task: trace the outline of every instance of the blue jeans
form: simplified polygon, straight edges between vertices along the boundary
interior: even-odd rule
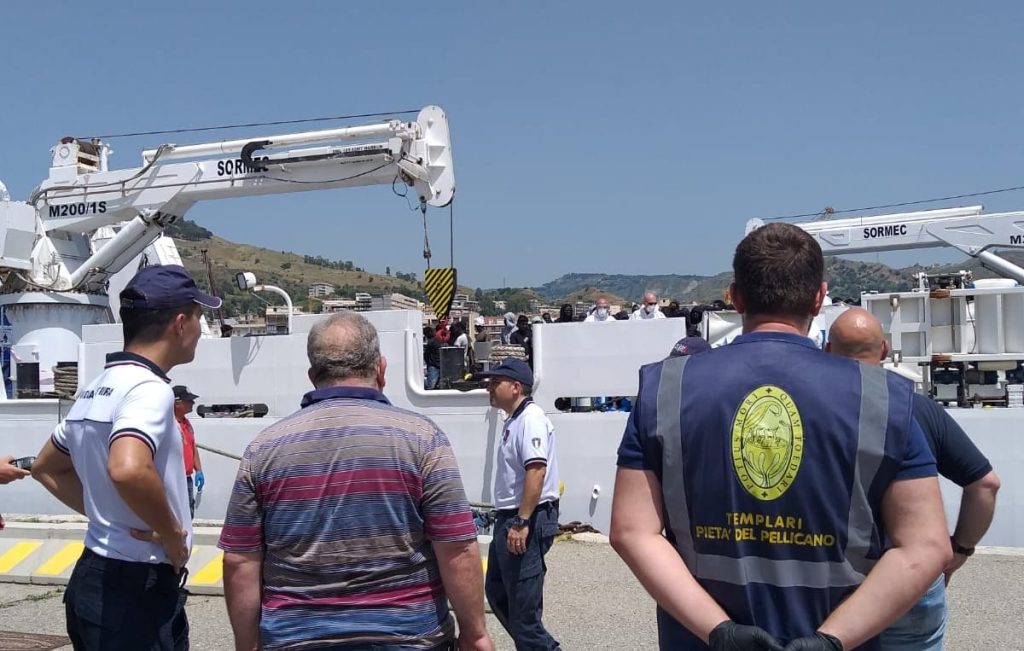
[[[544,627],[542,622],[544,577],[546,573],[545,555],[552,545],[558,529],[558,507],[551,503],[539,504],[531,517],[525,551],[521,556],[508,552],[507,540],[511,519],[517,512],[510,510],[498,512],[494,526],[494,533],[489,551],[485,590],[488,601],[496,617],[512,638],[518,651],[551,651],[560,649],[559,644]]]
[[[347,644],[310,647],[303,647],[309,651],[457,651],[456,643],[452,641],[427,649],[402,645],[379,645],[375,644],[366,646],[354,646]]]
[[[440,378],[440,367],[427,366],[426,371],[426,382],[425,389],[436,389]]]
[[[940,575],[917,604],[906,614],[880,635],[880,640],[883,651],[941,651],[943,647],[943,639],[948,616],[945,595],[944,575]]]

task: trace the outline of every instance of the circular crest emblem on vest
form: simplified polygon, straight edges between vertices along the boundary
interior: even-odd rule
[[[801,464],[803,445],[802,419],[792,398],[781,388],[771,385],[763,385],[750,392],[740,404],[733,422],[731,442],[734,469],[739,480],[747,492],[759,500],[770,501],[782,496],[792,484]]]

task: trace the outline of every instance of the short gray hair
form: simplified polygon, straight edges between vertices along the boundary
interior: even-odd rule
[[[318,386],[333,380],[374,378],[381,355],[377,331],[367,319],[355,312],[342,310],[319,321],[310,329],[307,342],[307,355],[314,378],[314,384]]]

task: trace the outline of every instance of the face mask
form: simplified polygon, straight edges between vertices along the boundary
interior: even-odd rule
[[[652,314],[656,311],[657,307],[656,305],[646,305],[644,309],[645,309],[647,313]]]
[[[608,309],[604,308],[597,308],[596,313],[597,317],[601,318],[602,319],[607,318],[608,314]]]

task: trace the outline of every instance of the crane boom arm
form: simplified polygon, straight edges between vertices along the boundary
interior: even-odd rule
[[[183,216],[195,203],[206,200],[384,184],[402,183],[415,189],[422,207],[447,205],[454,196],[454,175],[447,118],[441,108],[429,105],[420,111],[415,121],[390,120],[375,124],[181,146],[170,144],[142,152],[143,166],[134,169],[108,170],[109,147],[104,143],[66,139],[54,148],[54,162],[48,179],[34,191],[28,203],[8,208],[0,253],[0,268],[29,272],[25,284],[60,291],[76,290],[101,291],[103,283],[159,237],[165,227]],[[93,235],[107,226],[118,230],[97,249]],[[35,212],[34,227],[26,217],[28,208]],[[5,283],[5,291],[18,290],[17,283]]]
[[[947,246],[955,248],[970,256],[978,258],[982,265],[1002,275],[1012,278],[1024,285],[1024,270],[989,250],[995,248],[1024,248],[1024,211],[983,214],[981,205],[965,207],[842,219],[826,219],[795,224],[815,237],[825,255],[850,254]],[[753,219],[747,223],[747,233],[764,224],[761,220]]]

